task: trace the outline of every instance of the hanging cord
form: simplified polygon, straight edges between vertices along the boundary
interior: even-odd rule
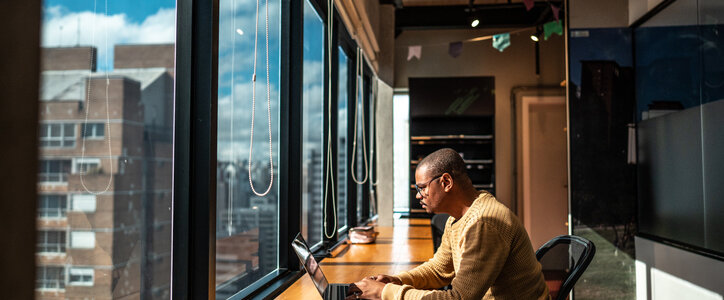
[[[251,167],[253,144],[254,129],[255,109],[255,86],[256,80],[257,58],[258,23],[259,11],[259,0],[257,0],[257,5],[255,25],[254,59],[252,81],[252,111],[251,126],[250,145],[248,165],[249,183],[253,193],[258,196],[262,197],[267,195],[271,190],[274,178],[273,173],[272,137],[271,122],[270,95],[269,61],[269,49],[268,0],[265,1],[265,31],[266,53],[266,91],[267,101],[268,123],[269,149],[270,175],[270,182],[265,192],[260,193],[255,190],[252,179],[251,171]]]
[[[362,149],[364,165],[364,179],[360,181],[356,178],[355,165],[356,152],[358,119],[360,86],[359,81],[364,79],[364,74],[362,64],[363,59],[362,57],[363,53],[359,47],[357,47],[356,72],[356,83],[355,90],[356,94],[355,103],[355,114],[353,135],[354,133],[353,142],[353,150],[350,170],[352,179],[359,185],[363,184],[367,181],[369,173],[367,157],[365,149],[366,144],[365,139],[365,125],[361,126],[362,140]],[[362,120],[364,120],[364,107],[362,110]]]
[[[325,169],[325,184],[331,182],[332,195],[331,200],[333,211],[333,217],[334,225],[331,234],[328,234],[327,218],[328,220],[326,205],[328,202],[328,193],[329,189],[325,187],[324,201],[325,205],[324,210],[324,234],[327,239],[333,238],[337,227],[338,218],[337,214],[334,177],[332,166],[333,159],[332,150],[332,122],[331,118],[332,112],[332,108],[331,101],[328,101],[328,105],[327,152],[327,166]],[[331,69],[332,63],[331,52],[332,54],[333,18],[334,9],[333,0],[328,0],[327,29],[328,27],[327,40],[328,74],[328,99],[332,99],[332,87],[332,73]]]
[[[105,73],[106,80],[105,93],[106,115],[106,122],[107,138],[105,138],[108,142],[108,156],[110,169],[108,182],[105,188],[101,191],[92,191],[85,185],[84,176],[88,170],[79,170],[80,176],[80,181],[82,186],[86,192],[96,195],[102,194],[108,191],[111,185],[113,177],[113,164],[112,159],[111,136],[109,105],[109,75],[107,69]],[[88,103],[86,109],[82,133],[81,131],[82,145],[81,166],[84,166],[85,162],[85,144],[86,138],[84,136],[88,129],[88,118],[91,105],[90,93],[91,89],[91,83],[93,60],[93,50],[91,50],[89,75],[88,79],[86,99]],[[105,39],[104,43],[106,51],[108,51],[108,32],[107,27],[108,5],[108,1],[106,0],[105,5]],[[94,24],[97,7],[97,1],[94,1]],[[95,35],[93,30],[91,45],[95,44]],[[107,52],[105,58],[106,68],[108,65],[108,53]]]
[[[228,208],[227,215],[228,219],[227,224],[227,230],[229,235],[231,235],[233,230],[233,209],[234,189],[233,187],[236,180],[236,175],[235,148],[233,143],[234,129],[234,117],[235,87],[234,71],[235,63],[235,54],[236,36],[235,15],[236,1],[232,0],[232,7],[229,11],[232,19],[232,39],[231,82],[231,95],[230,104],[231,108],[229,145],[231,148],[229,161],[233,167],[229,175],[228,198]]]

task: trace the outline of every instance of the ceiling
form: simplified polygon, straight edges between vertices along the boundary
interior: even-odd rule
[[[479,25],[475,28],[479,29],[500,28],[517,28],[534,27],[545,23],[554,20],[551,5],[562,8],[563,0],[535,1],[532,9],[526,10],[523,0],[394,0],[381,0],[382,4],[392,4],[396,7],[395,20],[395,27],[397,35],[406,30],[470,29],[472,19],[479,19]],[[564,10],[560,9],[559,19],[564,20]]]

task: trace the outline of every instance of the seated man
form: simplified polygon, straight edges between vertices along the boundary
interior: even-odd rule
[[[549,299],[549,293],[529,238],[519,219],[505,206],[497,201],[492,194],[475,190],[466,172],[465,163],[456,151],[446,148],[434,152],[420,162],[415,173],[417,198],[428,213],[446,213],[451,215],[446,224],[441,244],[433,258],[412,270],[392,276],[386,275],[371,276],[355,283],[358,295],[348,298],[382,299]],[[435,290],[451,284],[452,288],[447,290]]]

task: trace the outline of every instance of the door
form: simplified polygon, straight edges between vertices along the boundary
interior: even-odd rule
[[[522,200],[519,207],[518,212],[530,236],[533,247],[537,249],[547,241],[556,236],[568,233],[567,166],[566,119],[565,98],[561,96],[524,96],[521,101],[520,142],[518,146],[522,162],[519,172],[519,183],[522,182],[521,192]]]

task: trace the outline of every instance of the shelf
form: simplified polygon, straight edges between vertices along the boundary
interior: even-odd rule
[[[464,160],[465,164],[492,164],[494,160],[490,159],[470,159],[468,160]],[[415,165],[419,164],[420,160],[411,160],[410,164]]]
[[[413,141],[444,140],[492,140],[494,135],[431,135],[429,136],[412,136],[409,138]]]

